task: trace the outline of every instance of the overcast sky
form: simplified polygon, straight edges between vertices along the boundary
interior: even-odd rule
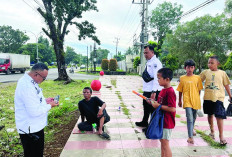
[[[101,41],[101,45],[96,47],[108,49],[114,56],[115,52],[116,42],[116,37],[119,38],[118,51],[125,52],[127,48],[133,44],[133,37],[135,33],[137,38],[141,30],[141,18],[140,13],[141,9],[141,5],[137,4],[132,4],[132,0],[97,0],[98,12],[94,11],[89,12],[83,14],[83,20],[87,20],[92,23],[97,29],[96,34]],[[31,42],[35,43],[37,35],[42,31],[41,27],[46,27],[44,21],[36,10],[39,6],[39,4],[42,4],[41,0],[36,0],[40,3],[38,4],[33,0],[1,0],[0,11],[0,25],[8,25],[13,27],[13,29],[18,29],[22,31],[26,30]],[[223,12],[225,6],[225,0],[216,0],[216,1],[182,19],[181,22],[185,22],[204,15],[206,14],[210,14],[214,16]],[[70,31],[69,35],[65,39],[65,46],[69,46],[73,47],[76,51],[78,53],[86,54],[86,50],[88,45],[93,45],[93,41],[87,39],[83,41],[79,41],[77,37],[79,32],[73,27],[68,27]],[[206,1],[207,0],[166,0],[167,1],[183,5],[183,9],[184,13]],[[154,0],[150,6],[149,4],[149,14],[159,3],[163,3],[165,0],[159,0]],[[135,0],[136,3],[141,0]],[[32,31],[35,35],[31,34]]]

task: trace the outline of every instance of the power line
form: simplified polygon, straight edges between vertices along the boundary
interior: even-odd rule
[[[208,0],[195,7],[188,11],[182,15],[176,18],[182,18],[200,9],[201,8],[202,8],[210,4],[211,3],[215,2],[217,0]]]

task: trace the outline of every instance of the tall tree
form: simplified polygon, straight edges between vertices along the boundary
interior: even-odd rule
[[[113,59],[114,57],[117,61],[121,61],[125,59],[125,55],[121,54],[123,53],[119,51],[117,55],[118,56],[114,55]]]
[[[38,42],[39,46],[38,44],[39,57],[41,62],[46,62],[50,64],[51,62],[55,62],[56,60],[56,58],[54,50],[50,44],[47,38],[43,38],[41,35],[38,39]]]
[[[185,62],[183,61],[190,58],[194,59],[199,70],[201,73],[202,66],[207,64],[206,61],[207,63],[206,55],[212,53],[223,56],[226,52],[225,48],[226,48],[225,44],[229,37],[229,36],[225,35],[226,30],[225,28],[225,24],[223,19],[225,15],[219,15],[215,17],[212,17],[208,15],[205,15],[205,16],[197,18],[194,20],[178,26],[175,32],[167,36],[167,41],[171,47],[168,48],[169,52],[173,53],[179,57],[180,62]]]
[[[68,64],[72,62],[74,63],[75,62],[79,60],[78,64],[80,62],[80,58],[73,48],[68,46],[66,49],[65,58],[65,62]]]
[[[126,51],[125,55],[133,55],[134,53],[134,52],[130,46]]]
[[[179,21],[180,19],[181,14],[182,16],[183,11],[181,11],[182,7],[182,5],[177,5],[177,3],[172,4],[171,2],[165,2],[161,4],[160,4],[153,10],[152,11],[150,22],[150,27],[155,31],[151,33],[154,37],[154,41],[158,41],[158,49],[161,49],[162,45],[167,33],[171,33],[173,28],[174,28]]]
[[[6,26],[2,25],[4,26],[0,26],[0,52],[7,53],[18,53],[18,49],[25,43],[29,40],[29,37],[21,31],[17,29],[15,30],[10,26]]]
[[[39,7],[37,10],[45,20],[46,25],[47,23],[48,29],[44,28],[42,28],[42,29],[47,36],[53,41],[54,48],[56,55],[58,70],[58,78],[55,80],[63,80],[67,81],[64,83],[69,83],[71,80],[69,76],[67,74],[65,67],[65,59],[64,46],[63,48],[65,35],[69,34],[69,30],[66,28],[70,25],[75,25],[79,31],[78,39],[80,40],[89,37],[91,38],[99,44],[101,43],[95,35],[94,36],[96,28],[92,24],[87,21],[82,22],[78,23],[77,20],[78,19],[82,18],[82,13],[88,11],[93,10],[97,11],[97,7],[95,6],[96,2],[96,0],[42,0],[43,6],[44,7]]]
[[[97,64],[101,64],[102,60],[103,59],[107,59],[108,58],[108,54],[111,52],[109,50],[105,49],[98,48],[96,51],[96,57],[97,55],[96,62]],[[94,56],[94,52],[93,50],[90,54],[90,60],[93,61],[93,59],[95,55]]]

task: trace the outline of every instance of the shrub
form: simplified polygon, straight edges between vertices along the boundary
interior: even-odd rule
[[[117,60],[115,59],[110,59],[109,66],[109,70],[112,71],[116,71],[117,69]]]
[[[107,59],[102,59],[102,61],[101,66],[102,70],[108,70],[109,68],[109,60]]]
[[[136,70],[137,66],[139,66],[140,62],[140,57],[137,57],[134,59],[133,66]]]

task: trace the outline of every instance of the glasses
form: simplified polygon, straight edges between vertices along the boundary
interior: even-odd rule
[[[46,80],[46,77],[44,77],[40,74],[37,72],[35,73],[37,74],[44,79],[43,80],[43,81]]]

